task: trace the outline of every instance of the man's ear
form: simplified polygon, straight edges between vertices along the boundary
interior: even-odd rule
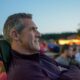
[[[13,28],[10,32],[10,36],[12,39],[19,40],[19,34],[16,30],[16,29]]]

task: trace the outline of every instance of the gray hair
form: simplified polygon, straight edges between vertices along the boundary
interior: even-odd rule
[[[12,40],[9,34],[10,34],[10,30],[13,28],[15,28],[18,33],[20,33],[23,29],[25,27],[24,24],[23,25],[21,21],[26,18],[32,19],[32,14],[21,13],[17,13],[15,14],[14,14],[8,17],[4,25],[3,31],[4,39],[7,40],[10,44]]]

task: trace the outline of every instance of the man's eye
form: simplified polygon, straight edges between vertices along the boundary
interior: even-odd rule
[[[31,31],[35,31],[36,33],[37,29],[36,27],[31,27],[30,29]]]
[[[37,29],[36,28],[32,28],[33,31],[37,31]]]

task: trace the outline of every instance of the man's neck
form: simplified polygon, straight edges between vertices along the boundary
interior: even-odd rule
[[[11,48],[16,51],[20,53],[20,54],[29,55],[36,54],[38,52],[36,51],[30,50],[25,48],[19,47],[21,46],[12,45]]]

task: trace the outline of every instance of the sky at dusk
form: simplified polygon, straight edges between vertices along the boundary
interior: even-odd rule
[[[15,13],[20,13],[18,12],[23,13],[21,12],[29,13],[33,14],[33,19],[38,27],[38,30],[42,33],[56,33],[60,32],[58,33],[65,32],[71,32],[78,31],[76,30],[80,27],[79,22],[80,24],[80,0],[0,0],[0,34],[2,34],[2,30],[3,30],[4,23],[9,15],[11,15]]]

